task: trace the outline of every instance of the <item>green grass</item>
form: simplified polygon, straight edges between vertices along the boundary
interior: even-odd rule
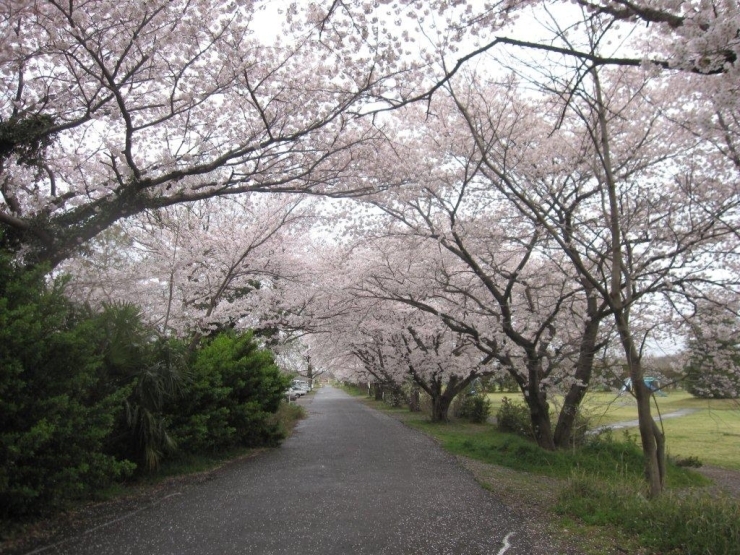
[[[666,397],[658,397],[658,406],[662,415],[684,409],[692,409],[694,413],[676,418],[664,420],[663,424],[666,434],[667,450],[670,455],[677,458],[696,457],[705,464],[731,469],[740,470],[740,403],[736,400],[716,400],[698,399],[685,392],[672,390]],[[628,421],[637,420],[637,411],[634,399],[628,394],[620,396],[615,393],[592,393],[587,394],[583,404],[584,414],[588,416],[593,427]],[[515,393],[506,394],[496,393],[488,396],[492,403],[492,414],[496,413],[501,404],[501,399],[506,396],[517,401],[522,397]],[[561,399],[555,397],[552,401],[556,408]],[[636,434],[636,428],[630,428],[629,433]],[[653,413],[657,418],[657,412],[653,409]]]
[[[409,421],[410,425],[438,439],[444,448],[451,452],[485,462],[523,471],[564,479],[583,473],[606,480],[626,480],[641,484],[643,475],[643,459],[641,449],[632,441],[620,441],[611,435],[599,438],[576,450],[546,451],[540,448],[533,442],[515,435],[496,432],[490,424],[474,425],[460,422],[443,425],[433,424],[423,419]],[[707,479],[695,472],[673,465],[668,465],[667,484],[672,487],[702,486],[710,483]]]
[[[587,526],[607,527],[619,530],[636,538],[641,546],[662,554],[712,555],[716,554],[735,555],[740,553],[740,505],[735,501],[682,492],[669,491],[659,498],[649,502],[642,497],[638,488],[634,484],[605,481],[588,475],[571,478],[568,484],[560,493],[554,511],[559,514],[574,517]]]
[[[306,412],[303,406],[291,403],[281,402],[277,412],[274,416],[283,435],[287,437],[291,434],[298,421],[306,417]]]
[[[367,388],[362,388],[356,385],[352,384],[337,384],[337,387],[339,387],[344,391],[349,394],[356,397],[365,396],[367,395]]]

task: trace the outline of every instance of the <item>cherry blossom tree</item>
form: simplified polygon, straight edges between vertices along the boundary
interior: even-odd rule
[[[195,333],[269,308],[287,327],[316,327],[344,314],[330,299],[338,290],[302,288],[289,304],[278,284],[295,275],[289,267],[273,272],[273,256],[260,263],[256,251],[268,248],[282,231],[259,243],[259,232],[219,254],[207,231],[239,221],[256,217],[245,210],[232,222],[209,223],[205,200],[261,192],[306,193],[333,196],[367,196],[392,219],[392,224],[372,222],[373,239],[396,239],[353,286],[356,293],[419,310],[520,376],[541,442],[551,435],[545,424],[547,380],[566,365],[575,370],[566,403],[577,407],[602,337],[598,329],[607,316],[613,321],[636,391],[646,468],[652,496],[663,488],[663,437],[650,412],[650,396],[642,381],[644,347],[664,320],[663,310],[705,298],[711,286],[737,294],[738,185],[738,58],[740,19],[733,1],[583,0],[548,17],[539,38],[517,36],[516,16],[552,14],[541,0],[504,0],[492,3],[403,0],[337,0],[289,4],[279,16],[280,30],[264,37],[266,3],[205,0],[72,2],[16,0],[0,2],[0,223],[3,245],[15,247],[24,260],[58,265],[105,231],[105,239],[87,246],[123,291],[134,285],[164,329],[184,329],[199,318]],[[382,342],[400,358],[405,344],[417,354],[431,351],[440,332],[400,326]],[[395,112],[421,101],[425,118],[409,128]],[[119,292],[104,284],[77,289],[90,299],[113,297]],[[124,272],[145,260],[152,263],[152,278]],[[298,256],[302,243],[287,233],[279,240]],[[237,297],[262,303],[260,307],[233,302]],[[217,273],[203,260],[213,254]],[[444,108],[450,96],[458,113]],[[92,272],[93,257],[79,273]],[[376,213],[360,210],[363,221]],[[258,264],[244,271],[247,258]]]
[[[688,308],[684,316],[690,327],[685,356],[684,381],[686,389],[697,397],[712,398],[740,398],[740,352],[738,344],[738,296],[723,289],[714,289],[707,292],[706,296],[693,302]]]
[[[384,387],[405,398],[402,387],[409,382],[425,392],[431,400],[431,418],[433,422],[447,421],[449,408],[454,398],[466,390],[476,378],[492,374],[497,368],[490,364],[492,358],[484,356],[464,334],[454,332],[437,318],[423,311],[407,306],[397,306],[360,293],[361,287],[353,286],[345,292],[346,307],[341,316],[334,317],[329,325],[330,333],[319,334],[315,339],[316,343],[344,353],[344,360],[354,359],[354,375],[364,381]],[[324,344],[331,342],[333,347]]]
[[[116,221],[146,210],[248,191],[300,191],[336,195],[367,193],[367,181],[359,177],[358,160],[384,137],[366,114],[429,98],[471,60],[502,46],[568,54],[583,63],[637,66],[652,55],[654,67],[684,69],[705,79],[717,73],[723,106],[736,106],[737,10],[733,3],[685,4],[579,0],[591,16],[625,24],[638,37],[629,44],[633,57],[606,56],[567,43],[558,47],[509,37],[506,28],[518,15],[542,9],[542,2],[512,0],[490,3],[403,0],[373,3],[357,0],[291,4],[267,17],[266,2],[167,1],[75,2],[20,0],[1,4],[0,95],[0,218],[8,241],[25,247],[27,260],[42,259],[55,265]],[[564,25],[550,30],[563,39],[571,29]],[[652,23],[647,29],[634,21]]]
[[[354,36],[343,46],[341,33],[332,31],[308,6],[305,14],[293,4],[277,23],[261,14],[267,2],[224,2],[211,0],[66,2],[32,0],[0,4],[1,43],[0,48],[0,194],[0,222],[10,238],[25,247],[25,258],[57,264],[118,220],[149,210],[186,202],[253,191],[303,192],[350,195],[365,192],[366,186],[358,178],[357,161],[363,149],[372,149],[382,135],[369,119],[360,118],[364,106],[380,97],[392,97],[407,68],[391,55],[395,44],[386,44],[382,36],[359,36],[362,46],[358,51]],[[274,36],[259,37],[261,25],[277,25]]]
[[[664,437],[650,414],[650,391],[643,385],[642,353],[652,327],[640,321],[646,313],[644,307],[672,296],[698,295],[706,283],[724,281],[727,286],[733,282],[713,275],[717,262],[736,253],[737,198],[734,184],[717,177],[734,173],[733,168],[709,153],[696,137],[662,116],[681,102],[640,71],[608,71],[585,67],[576,87],[552,86],[555,96],[539,102],[537,122],[531,115],[531,102],[521,101],[515,88],[493,90],[467,86],[454,89],[458,105],[483,155],[483,173],[518,209],[551,236],[570,260],[581,281],[605,304],[614,321],[635,388],[651,495],[657,495],[662,490]]]
[[[600,15],[607,15],[617,21],[633,22],[638,21],[658,28],[655,39],[650,45],[659,52],[667,56],[671,66],[706,74],[724,72],[735,73],[735,63],[740,52],[740,42],[738,16],[738,6],[733,2],[703,2],[677,3],[668,1],[656,2],[625,2],[617,0],[603,0],[594,2],[590,0],[578,0],[588,11]]]
[[[164,332],[191,337],[194,346],[200,337],[216,327],[233,326],[245,328],[261,328],[283,318],[282,311],[290,310],[291,288],[298,288],[305,265],[301,259],[301,244],[317,218],[312,207],[305,199],[287,196],[273,197],[254,193],[247,196],[213,200],[146,213],[117,228],[115,247],[124,246],[112,261],[109,256],[110,246],[107,241],[94,241],[86,256],[79,256],[66,262],[61,268],[71,274],[70,293],[80,299],[94,303],[124,299],[144,304],[148,318]]]
[[[427,312],[477,347],[483,356],[494,361],[517,382],[530,409],[533,429],[539,445],[549,449],[570,444],[578,408],[590,380],[595,355],[606,340],[599,334],[599,324],[608,313],[605,304],[589,294],[588,283],[584,286],[555,245],[536,223],[518,213],[482,173],[479,150],[452,103],[437,98],[422,114],[412,112],[406,125],[396,130],[397,142],[377,156],[380,164],[392,159],[386,179],[405,183],[403,188],[390,190],[367,200],[382,215],[373,217],[367,209],[365,238],[377,252],[367,258],[384,257],[369,269],[357,289],[360,294]],[[557,390],[567,395],[554,432],[550,423],[548,393]]]

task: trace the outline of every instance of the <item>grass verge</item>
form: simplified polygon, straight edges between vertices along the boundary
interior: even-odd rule
[[[602,479],[586,474],[570,478],[567,485],[560,493],[554,511],[561,515],[569,515],[590,526],[615,528],[638,539],[640,545],[654,553],[699,555],[740,554],[740,507],[737,502],[724,498],[714,498],[691,491],[669,490],[657,500],[647,501],[636,484]]]

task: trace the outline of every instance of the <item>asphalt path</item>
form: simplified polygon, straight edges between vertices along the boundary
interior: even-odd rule
[[[319,389],[306,406],[309,414],[283,446],[226,468],[212,480],[184,488],[151,505],[131,512],[70,539],[32,552],[42,554],[110,555],[305,554],[473,554],[512,555],[536,552],[523,525],[493,494],[482,489],[452,456],[441,450],[433,440],[366,406],[337,389],[326,387]]]

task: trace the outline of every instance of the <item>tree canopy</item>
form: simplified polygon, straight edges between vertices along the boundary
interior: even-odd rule
[[[314,362],[336,363],[379,380],[412,380],[431,392],[433,381],[462,384],[484,373],[508,373],[526,398],[538,442],[548,449],[564,444],[599,353],[620,354],[635,387],[651,495],[662,490],[664,438],[650,411],[650,393],[642,384],[646,347],[668,336],[700,338],[701,345],[735,345],[713,322],[736,321],[739,194],[738,56],[740,25],[735,3],[609,0],[465,2],[403,0],[372,2],[352,0],[286,4],[179,0],[74,2],[19,0],[0,6],[0,219],[4,247],[29,266],[41,262],[72,274],[69,292],[91,302],[136,298],[160,333],[187,336],[194,342],[220,328],[257,327],[272,335],[312,334]],[[567,397],[554,431],[550,429],[548,400],[556,389]],[[702,353],[700,364],[734,358]]]

